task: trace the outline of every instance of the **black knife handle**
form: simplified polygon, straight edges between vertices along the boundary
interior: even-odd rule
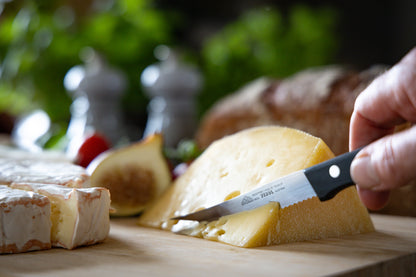
[[[350,168],[352,161],[357,154],[362,148],[355,149],[356,150],[343,154],[319,164],[308,168],[304,170],[305,175],[314,189],[317,195],[321,201],[325,201],[331,199],[339,192],[345,188],[354,184],[350,174]]]

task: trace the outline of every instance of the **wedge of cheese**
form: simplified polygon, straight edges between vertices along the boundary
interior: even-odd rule
[[[333,153],[322,140],[300,131],[283,127],[269,126],[249,129],[216,141],[191,165],[185,174],[178,178],[163,196],[139,218],[139,225],[163,229],[243,247],[253,247],[355,234],[374,231],[374,227],[366,209],[361,203],[354,187],[347,188],[329,201],[321,202],[315,197],[280,210],[280,203],[272,203],[253,210],[223,217],[216,221],[205,223],[181,220],[175,221],[169,218],[197,211],[215,205],[251,190],[297,170],[303,169],[333,157]]]
[[[94,244],[102,241],[108,236],[110,225],[109,217],[110,201],[109,191],[104,188],[69,188],[58,185],[33,183],[18,183],[16,184],[12,183],[10,187],[23,190],[32,191],[45,196],[51,200],[51,219],[52,223],[51,234],[51,238],[52,246],[72,249],[81,246]]]
[[[51,206],[50,202],[48,198],[39,194],[10,188],[4,185],[0,185],[0,253],[16,253],[47,249],[51,248],[50,233],[51,235],[51,224],[50,220]]]

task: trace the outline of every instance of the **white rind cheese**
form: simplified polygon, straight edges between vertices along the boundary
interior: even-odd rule
[[[36,193],[13,189],[0,184],[0,253],[16,253],[47,249],[51,248],[51,223],[50,219],[51,209],[51,205],[48,198]]]
[[[52,224],[52,232],[51,234],[52,246],[72,249],[79,246],[95,244],[102,241],[108,236],[110,225],[109,213],[110,205],[110,195],[107,189],[98,187],[90,188],[69,188],[57,185],[47,184],[28,183],[26,184],[10,184],[12,188],[22,189],[36,192],[49,198],[52,205],[52,212],[51,216]]]
[[[13,183],[34,183],[55,184],[70,187],[80,188],[89,186],[89,176],[86,172],[85,168],[68,162],[59,161],[33,160],[2,158],[0,156],[0,184],[4,184],[7,185]]]

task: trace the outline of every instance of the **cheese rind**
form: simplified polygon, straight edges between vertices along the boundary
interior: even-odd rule
[[[50,220],[51,206],[49,199],[36,193],[13,189],[0,184],[0,253],[16,253],[47,249],[51,248],[50,236],[51,232],[51,222]]]
[[[51,238],[52,246],[72,249],[81,246],[94,244],[103,241],[108,235],[110,227],[109,213],[110,205],[110,198],[109,191],[104,188],[69,188],[57,185],[45,184],[28,183],[26,184],[10,184],[12,188],[22,189],[36,192],[49,198],[51,202],[52,210],[51,216],[52,224]]]
[[[7,185],[13,183],[33,183],[56,184],[64,186],[80,188],[89,186],[89,176],[84,168],[68,162],[60,161],[35,160],[31,159],[15,159],[0,157],[0,184],[4,184]]]
[[[249,191],[295,171],[300,170],[333,157],[334,155],[322,140],[300,131],[288,128],[272,126],[249,129],[216,141],[191,165],[186,173],[180,177],[176,181],[161,198],[140,217],[138,224],[179,232],[244,247],[251,247],[330,237],[338,237],[342,235],[369,232],[375,230],[367,211],[360,201],[354,187],[348,188],[329,201],[321,202],[315,197],[282,209],[269,207],[256,209],[243,214],[235,214],[208,224],[203,223],[196,226],[194,222],[169,220],[170,218],[186,214],[215,205],[231,198]]]

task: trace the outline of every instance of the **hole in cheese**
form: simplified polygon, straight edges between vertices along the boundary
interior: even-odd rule
[[[273,165],[275,161],[276,160],[272,159],[268,161],[266,165],[266,167],[269,167]]]
[[[221,229],[220,228],[217,232],[217,236],[221,236],[225,234],[226,233],[225,230]]]
[[[225,197],[224,200],[225,201],[229,200],[236,197],[240,195],[242,193],[239,191],[234,191],[232,192]]]
[[[220,178],[223,178],[229,175],[228,170],[227,172],[224,168],[220,170]]]

